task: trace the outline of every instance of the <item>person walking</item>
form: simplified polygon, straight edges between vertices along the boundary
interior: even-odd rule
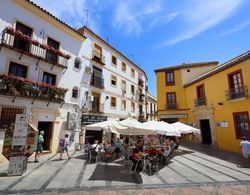
[[[37,147],[36,153],[35,154],[35,158],[34,162],[36,163],[39,162],[39,156],[42,154],[43,150],[44,136],[43,138],[44,134],[44,131],[40,131],[38,138]]]
[[[65,151],[67,155],[68,159],[70,159],[68,151],[69,141],[69,134],[65,134],[64,136],[65,137],[61,139],[60,142],[60,160],[62,160],[62,155],[64,152]]]
[[[243,157],[246,158],[250,163],[250,142],[245,138],[247,137],[243,137],[241,143],[240,141],[240,146]]]

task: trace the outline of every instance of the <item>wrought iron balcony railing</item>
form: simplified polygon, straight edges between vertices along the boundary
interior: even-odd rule
[[[13,102],[15,101],[16,97],[22,97],[26,98],[33,99],[32,104],[37,100],[42,100],[50,102],[60,103],[64,103],[64,98],[67,91],[67,89],[49,85],[45,83],[37,82],[39,81],[36,82],[26,79],[9,75],[0,75],[0,94],[3,95],[9,96],[13,96]]]
[[[194,100],[194,105],[197,106],[195,107],[200,106],[208,104],[206,102],[206,97],[200,97],[202,98],[198,98]]]
[[[177,110],[177,103],[167,103],[166,108],[168,110]]]
[[[90,84],[98,88],[99,88],[103,89],[104,87],[104,79],[101,77],[95,76],[93,73],[91,76],[91,80]]]
[[[138,85],[142,87],[144,86],[144,81],[143,80],[139,78],[138,81]]]
[[[226,96],[227,101],[228,100],[230,100],[246,97],[248,97],[248,87],[246,86],[242,86],[242,87],[230,89],[225,92]]]
[[[103,54],[98,52],[94,50],[92,52],[92,60],[94,60],[104,65],[105,65],[105,56],[101,55]]]
[[[57,66],[63,68],[67,68],[69,58],[72,57],[68,54],[66,54],[48,45],[44,44],[42,44],[36,40],[33,39],[29,36],[22,33],[21,31],[8,27],[2,33],[0,48],[5,47],[20,53],[20,55],[19,59],[21,59],[24,54],[28,56],[36,58],[38,60],[36,64],[38,65],[40,61],[40,60],[49,63],[53,65],[51,69],[55,66]]]

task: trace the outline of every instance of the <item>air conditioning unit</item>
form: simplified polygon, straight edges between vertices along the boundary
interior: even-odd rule
[[[92,72],[92,68],[88,66],[86,66],[85,69],[85,71],[87,74],[91,74]]]

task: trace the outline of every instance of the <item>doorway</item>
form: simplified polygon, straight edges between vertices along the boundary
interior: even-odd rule
[[[200,124],[202,139],[202,143],[205,144],[209,144],[209,146],[212,142],[211,132],[209,120],[207,119],[203,119],[205,120],[200,120]]]
[[[53,126],[53,122],[38,122],[38,126],[39,132],[42,131],[44,131],[44,138],[43,149],[46,150],[50,151],[51,147],[52,132]]]

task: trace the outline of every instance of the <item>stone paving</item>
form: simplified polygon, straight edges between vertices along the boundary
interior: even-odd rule
[[[40,163],[28,163],[28,168],[25,174],[21,176],[11,177],[0,177],[0,194],[19,193],[27,194],[54,193],[82,194],[83,192],[86,194],[174,194],[250,194],[250,168],[243,168],[237,167],[235,163],[214,156],[208,155],[198,150],[193,150],[182,146],[168,165],[159,164],[159,170],[155,173],[151,175],[143,172],[132,174],[124,166],[121,158],[111,163],[99,162],[91,164],[87,163],[82,152],[75,152],[71,153],[71,159],[59,161],[59,154],[54,155],[50,154],[41,156]],[[6,172],[8,164],[0,164],[0,172]]]

